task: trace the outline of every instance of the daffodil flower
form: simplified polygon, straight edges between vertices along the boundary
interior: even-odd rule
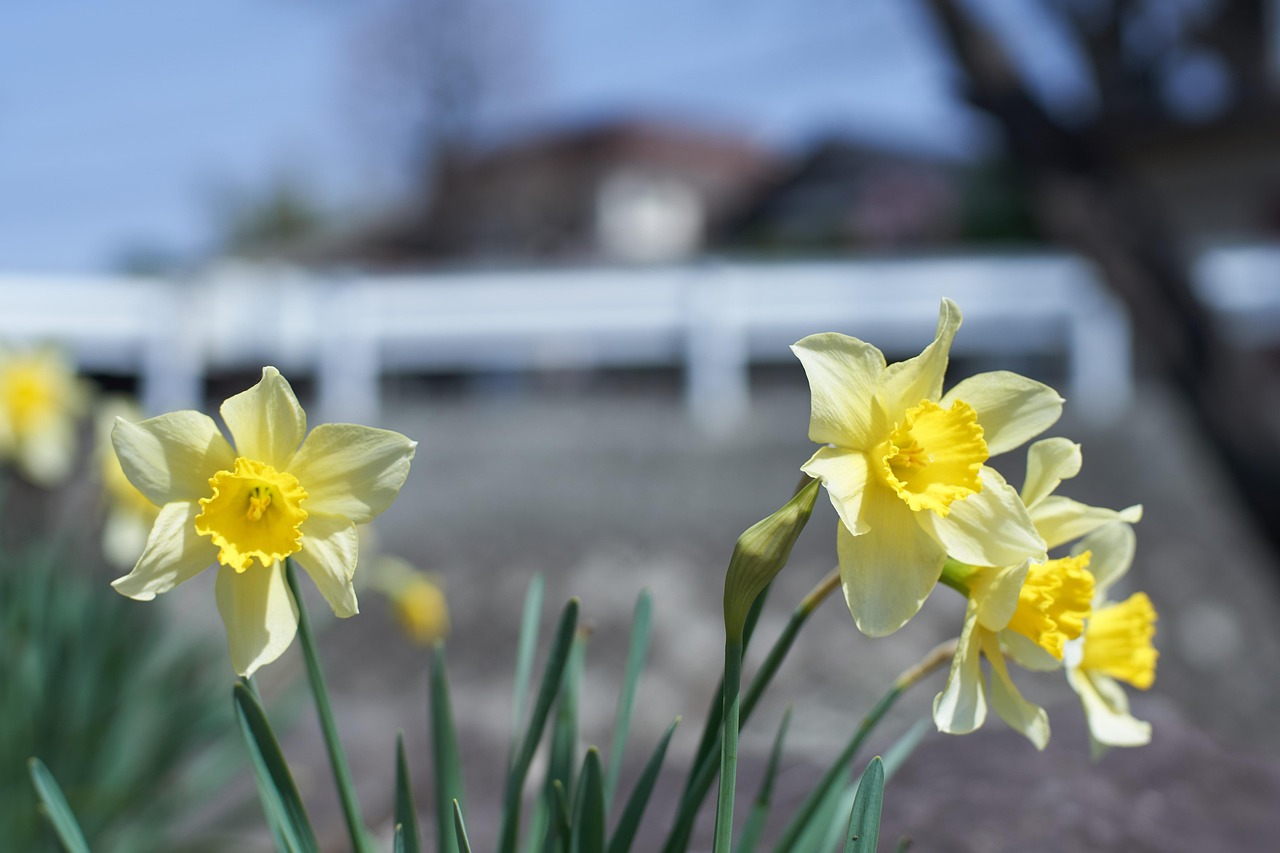
[[[235,442],[227,442],[211,418],[196,411],[179,411],[136,423],[117,420],[112,439],[126,477],[160,510],[143,553],[130,573],[112,583],[119,593],[138,600],[150,600],[217,563],[216,600],[227,631],[232,665],[244,677],[282,654],[296,634],[298,610],[284,576],[282,561],[292,556],[311,577],[337,616],[348,617],[359,611],[352,581],[358,552],[356,526],[369,521],[393,503],[406,477],[417,444],[396,432],[349,424],[323,424],[307,434],[305,415],[287,381],[274,367],[265,367],[259,384],[225,401],[219,411]]]
[[[1024,699],[1009,676],[1006,653],[1025,669],[1046,670],[1061,668],[1068,650],[1083,634],[1095,596],[1094,554],[1082,547],[1069,556],[1040,562],[1030,555],[1020,563],[1006,566],[973,566],[954,559],[948,562],[943,580],[968,596],[965,620],[946,685],[934,702],[934,719],[941,731],[958,734],[975,731],[985,720],[988,699],[999,716],[1043,750],[1049,738],[1049,723],[1044,710]],[[1087,505],[1052,494],[1060,483],[1078,473],[1083,459],[1078,445],[1060,437],[1035,442],[1028,450],[1027,475],[1019,497],[1049,548],[1054,548],[1106,525],[1126,526],[1141,519],[1140,506],[1118,511]],[[982,676],[980,658],[986,656],[992,675],[989,689]]]
[[[1010,372],[983,373],[963,380],[943,396],[942,387],[952,341],[962,319],[954,302],[943,300],[934,341],[917,357],[887,366],[880,350],[858,339],[832,333],[808,336],[793,347],[808,376],[812,397],[809,437],[823,445],[802,468],[823,483],[840,518],[837,542],[842,585],[848,605],[858,627],[869,636],[882,636],[897,630],[917,612],[937,582],[947,555],[969,564],[1003,566],[1046,557],[1045,546],[1016,491],[986,464],[989,457],[1015,448],[1042,432],[1060,416],[1063,399],[1050,387]]]
[[[144,550],[151,531],[160,509],[144,496],[126,477],[112,445],[111,434],[117,418],[129,420],[141,420],[141,412],[136,404],[123,398],[113,398],[100,403],[95,416],[97,443],[97,454],[106,504],[106,512],[103,525],[103,550],[108,562],[117,569],[127,569],[133,566]]]
[[[408,638],[420,645],[429,646],[449,633],[450,623],[447,601],[438,579],[397,557],[384,556],[377,559],[373,565],[374,586],[387,596],[396,620]]]
[[[65,356],[51,346],[27,351],[0,349],[0,458],[11,459],[23,476],[39,486],[47,487],[55,485],[67,476],[74,461],[76,449],[76,421],[87,405],[88,391]]]
[[[1107,596],[1111,588],[1130,568],[1135,550],[1135,535],[1127,524],[1109,524],[1089,535],[1077,548],[1090,550],[1094,555],[1095,593],[1092,613],[1081,639],[1067,648],[1066,677],[1082,701],[1095,755],[1109,747],[1139,746],[1150,742],[1151,724],[1132,717],[1121,681],[1143,691],[1153,685],[1158,654],[1153,644],[1157,614],[1148,596],[1140,591],[1121,602],[1110,601]]]

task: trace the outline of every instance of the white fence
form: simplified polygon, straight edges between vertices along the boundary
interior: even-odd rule
[[[1126,311],[1098,282],[1089,265],[1073,257],[1059,256],[980,256],[769,264],[712,263],[674,268],[583,269],[337,277],[280,267],[224,266],[182,281],[100,277],[0,276],[0,339],[53,340],[69,348],[84,368],[139,375],[145,407],[154,412],[198,405],[206,374],[273,363],[289,374],[316,376],[320,419],[377,422],[379,375],[396,371],[516,371],[631,366],[683,367],[689,409],[700,425],[714,430],[731,425],[748,411],[750,364],[790,361],[789,343],[816,331],[841,331],[873,341],[892,355],[916,352],[931,338],[941,296],[957,300],[966,318],[953,352],[970,356],[1048,355],[1064,359],[1067,377],[1064,393],[1084,416],[1105,421],[1121,411],[1132,395],[1131,339]]]

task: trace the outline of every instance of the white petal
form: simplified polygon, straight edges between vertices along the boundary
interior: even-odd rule
[[[1064,662],[1058,659],[1028,637],[1016,631],[1006,630],[1000,633],[999,639],[1006,652],[1022,667],[1034,671],[1046,672],[1062,668]]]
[[[308,492],[306,511],[342,516],[358,524],[366,523],[387,508],[395,499],[407,476],[417,443],[396,432],[351,424],[325,424],[313,430],[295,456],[290,471]]]
[[[867,533],[854,537],[842,522],[837,527],[837,547],[841,579],[848,606],[860,630],[869,636],[883,636],[894,632],[916,614],[938,581],[946,555],[934,540],[920,528],[915,514],[886,487],[868,487],[864,500],[862,516],[869,528]]]
[[[982,629],[978,625],[974,606],[971,601],[966,613],[965,621],[944,689],[934,698],[933,711],[935,723],[940,731],[953,734],[965,734],[977,730],[985,722],[986,706],[980,660],[980,644],[978,636]]]
[[[1076,476],[1081,469],[1082,459],[1080,445],[1060,437],[1056,437],[1035,442],[1028,450],[1026,475],[1021,493],[1022,500],[1028,507],[1032,507],[1051,494],[1063,480]]]
[[[1024,583],[1030,564],[1028,560],[1014,566],[980,568],[969,580],[971,602],[977,607],[977,619],[982,626],[991,631],[1000,631],[1006,627],[1014,614],[1019,600],[1019,594]]]
[[[1094,598],[1095,606],[1107,599],[1107,592],[1131,567],[1136,551],[1136,537],[1130,525],[1123,523],[1105,524],[1091,533],[1072,548],[1072,554],[1078,554],[1088,550],[1091,554],[1088,570],[1094,575],[1095,587]]]
[[[218,548],[207,538],[196,534],[193,521],[202,509],[195,502],[174,502],[163,506],[147,539],[145,549],[130,573],[114,581],[111,586],[123,595],[139,600],[149,600],[198,574],[217,560]]]
[[[1009,371],[996,371],[976,375],[961,381],[942,398],[942,405],[948,408],[955,399],[969,404],[976,412],[990,456],[994,456],[1019,446],[1038,435],[1059,419],[1064,401],[1053,388]]]
[[[1030,513],[1036,528],[1043,537],[1048,548],[1052,549],[1085,535],[1106,524],[1119,521],[1134,523],[1141,519],[1142,511],[1141,506],[1133,506],[1120,511],[1087,505],[1062,496],[1051,495],[1031,508]]]
[[[859,517],[868,476],[868,464],[865,454],[859,451],[840,448],[825,447],[819,449],[802,468],[805,473],[822,481],[832,503],[844,524],[854,533],[860,535],[868,530],[867,524]]]
[[[1067,675],[1070,684],[1080,696],[1090,731],[1091,738],[1098,743],[1108,746],[1127,747],[1149,744],[1151,736],[1151,725],[1147,722],[1138,720],[1129,714],[1127,700],[1124,696],[1123,690],[1115,681],[1100,673],[1089,673],[1079,670],[1068,670]]]
[[[112,442],[126,478],[149,500],[160,506],[176,501],[194,501],[211,493],[208,480],[220,471],[234,467],[235,453],[210,417],[196,411],[186,410],[158,416],[135,424],[118,418],[112,431]]]
[[[1046,547],[1019,496],[994,469],[984,466],[980,472],[982,491],[950,504],[950,513],[944,518],[934,513],[921,513],[922,524],[932,533],[954,559],[976,566],[1006,566],[1019,564],[1028,559],[1040,561],[1046,558]]]
[[[1028,738],[1038,750],[1044,750],[1050,735],[1048,716],[1044,709],[1026,700],[1017,689],[1009,675],[1005,661],[997,640],[994,635],[984,633],[982,640],[983,651],[986,655],[990,664],[992,674],[990,696],[992,708],[1008,725]]]
[[[145,550],[155,520],[135,512],[116,509],[108,509],[103,525],[103,552],[109,564],[118,569],[127,569],[135,565],[139,557]]]
[[[884,371],[878,397],[885,417],[890,424],[899,422],[907,409],[925,400],[937,401],[940,397],[952,342],[962,320],[959,309],[951,299],[944,299],[941,304],[935,339],[916,357],[889,365]]]
[[[32,482],[44,488],[55,486],[67,477],[75,460],[77,447],[76,424],[68,418],[49,422],[40,429],[28,434],[18,448],[18,464],[24,475]]]
[[[306,434],[306,417],[289,383],[275,367],[264,367],[261,380],[251,388],[225,400],[220,409],[220,413],[234,440],[238,455],[270,465],[281,471],[286,469]]]
[[[878,381],[885,368],[885,358],[878,349],[858,339],[835,333],[826,333],[805,337],[791,348],[800,360],[808,378],[811,391],[811,416],[809,436],[812,441],[844,447],[861,448],[868,444],[872,406]]]
[[[298,616],[297,606],[287,585],[281,563],[267,567],[255,562],[247,571],[239,573],[229,566],[222,566],[218,573],[215,588],[218,608],[227,632],[231,661],[236,672],[243,677],[251,676],[258,668],[277,659],[290,645],[296,633]]]
[[[354,524],[342,517],[313,513],[309,514],[302,526],[301,550],[296,559],[316,584],[336,615],[343,618],[358,614],[357,598],[352,582],[357,564],[358,536]]]

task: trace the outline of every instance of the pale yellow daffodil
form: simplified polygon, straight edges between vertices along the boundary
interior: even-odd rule
[[[1080,638],[1090,615],[1095,591],[1094,556],[1088,549],[1079,549],[1069,557],[1039,561],[1031,554],[1018,564],[1003,566],[970,565],[956,560],[949,561],[943,580],[968,596],[965,620],[947,683],[934,701],[934,720],[941,731],[963,735],[980,727],[985,719],[988,700],[999,716],[1041,749],[1048,743],[1050,723],[1044,710],[1023,698],[1009,675],[1005,653],[1027,669],[1047,670],[1061,667],[1070,644]],[[1053,548],[1102,526],[1140,520],[1140,506],[1120,511],[1094,507],[1051,494],[1063,480],[1077,475],[1083,462],[1078,445],[1060,437],[1035,442],[1028,450],[1027,474],[1020,497],[1049,548]],[[981,675],[980,658],[986,656],[992,675],[989,689]]]
[[[103,526],[103,550],[108,562],[114,567],[122,570],[131,568],[143,552],[149,535],[160,509],[144,496],[126,477],[112,445],[111,434],[117,418],[133,421],[142,420],[140,408],[131,400],[117,397],[105,400],[99,405],[95,416],[96,451],[106,505]]]
[[[879,349],[858,339],[832,333],[809,336],[792,347],[808,375],[812,396],[809,438],[824,445],[802,468],[823,483],[840,518],[837,541],[842,587],[858,628],[871,637],[896,631],[917,612],[937,582],[947,555],[973,565],[1009,565],[1046,557],[1045,547],[1016,491],[985,463],[989,457],[1015,448],[1042,432],[1059,418],[1063,400],[1050,387],[1010,372],[983,373],[963,380],[943,396],[942,387],[952,341],[962,319],[954,302],[943,300],[935,339],[918,357],[887,366]]]
[[[1094,555],[1095,592],[1092,613],[1081,639],[1067,648],[1066,677],[1082,700],[1095,755],[1110,747],[1140,746],[1150,742],[1151,725],[1130,715],[1128,701],[1120,681],[1145,691],[1153,684],[1158,654],[1153,643],[1157,615],[1148,595],[1138,591],[1120,603],[1108,599],[1109,590],[1130,568],[1135,550],[1135,532],[1126,524],[1109,524],[1090,534],[1076,548],[1089,549]]]
[[[396,432],[349,424],[325,424],[307,434],[305,415],[286,379],[274,367],[265,367],[259,384],[225,401],[219,411],[235,442],[227,442],[211,418],[196,411],[179,411],[136,423],[118,420],[112,438],[126,477],[160,510],[143,553],[130,573],[112,584],[122,595],[148,601],[218,562],[216,598],[227,631],[232,665],[244,677],[283,654],[297,632],[297,606],[285,580],[282,561],[291,556],[307,571],[337,616],[348,617],[359,611],[352,582],[358,553],[356,525],[366,523],[393,503],[406,477],[417,444]]]
[[[374,576],[373,585],[388,597],[395,618],[407,637],[419,645],[428,646],[445,637],[450,629],[450,617],[446,598],[439,579],[413,566],[403,559],[391,555],[377,558],[372,569]]]
[[[49,487],[57,484],[69,474],[76,455],[76,422],[86,407],[89,395],[85,385],[76,375],[74,367],[60,351],[50,346],[28,350],[0,349],[0,458],[11,460],[23,476],[39,486]]]

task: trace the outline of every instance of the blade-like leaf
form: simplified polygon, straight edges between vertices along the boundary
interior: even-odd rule
[[[935,728],[930,714],[919,720],[893,743],[885,752],[883,756],[884,773],[886,781],[891,778],[915,750],[926,735]]]
[[[80,827],[56,780],[40,759],[33,757],[28,760],[29,772],[43,812],[48,819],[67,853],[89,853],[89,847]]]
[[[605,853],[606,823],[602,768],[598,751],[592,746],[585,756],[574,800],[573,824],[571,838],[570,853]]]
[[[520,819],[521,797],[526,776],[538,743],[542,736],[551,707],[558,693],[576,630],[579,604],[575,597],[567,603],[561,615],[531,717],[505,784],[502,820],[498,849],[502,853],[516,853]]]
[[[735,850],[739,853],[753,853],[759,841],[771,803],[772,795],[784,744],[792,713],[792,708],[789,704],[779,725],[759,793],[749,813],[740,838]]]
[[[456,843],[458,850],[462,853],[471,853],[471,847],[460,805],[456,799],[452,804],[452,809],[454,820]]]
[[[662,765],[670,740],[680,720],[678,718],[669,725],[659,743],[647,762],[629,798],[609,844],[608,853],[626,853],[630,850]]]
[[[405,753],[403,733],[397,732],[395,817],[398,849],[406,853],[420,853],[421,847],[419,830]]]
[[[248,746],[259,790],[270,809],[278,818],[278,826],[290,851],[294,853],[317,853],[318,845],[306,811],[274,734],[260,704],[244,685],[236,684],[233,689],[235,709]]]
[[[509,762],[514,761],[519,742],[520,724],[524,713],[541,619],[541,612],[544,595],[544,580],[540,574],[535,574],[531,581],[525,599],[517,648]]]
[[[611,748],[609,753],[610,761],[604,789],[606,812],[613,801],[622,764],[625,747],[628,736],[638,681],[647,655],[651,629],[651,597],[648,590],[643,590],[638,597],[634,610],[627,662],[617,708]]]
[[[587,635],[586,631],[578,631],[563,676],[554,719],[551,725],[551,739],[543,792],[543,808],[554,810],[556,794],[554,787],[558,784],[567,792],[575,786],[576,754],[578,735],[578,723],[579,687],[584,664]],[[557,827],[553,821],[544,824],[544,839],[542,850],[553,850]],[[568,836],[562,839],[567,845]]]
[[[434,763],[435,807],[439,853],[458,853],[456,833],[449,830],[447,816],[452,810],[451,803],[458,801],[460,810],[465,794],[456,731],[453,717],[443,644],[436,644],[430,674],[430,708],[432,748]]]
[[[861,778],[852,808],[844,853],[874,853],[877,847],[882,808],[885,776],[882,760],[877,756],[872,759]]]
[[[405,833],[403,825],[396,823],[394,827],[393,848],[393,853],[407,853],[405,845]]]

